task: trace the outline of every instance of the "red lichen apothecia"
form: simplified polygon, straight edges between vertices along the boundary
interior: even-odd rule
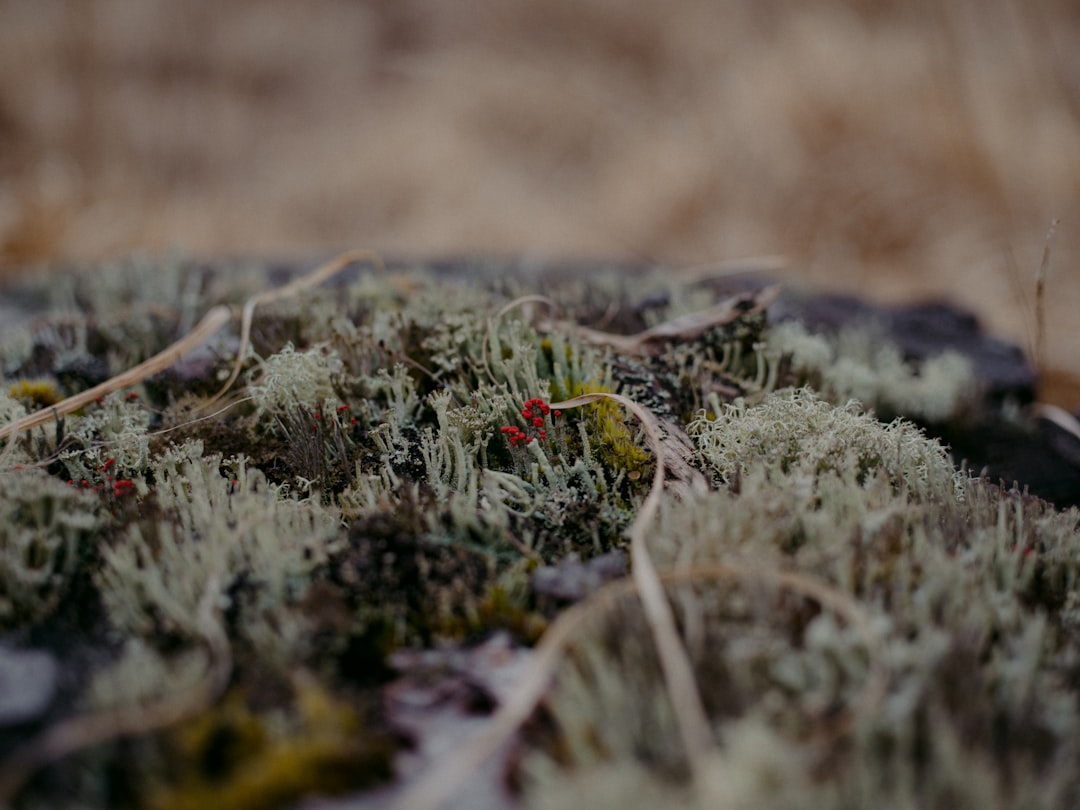
[[[526,422],[527,427],[524,431],[520,427],[513,425],[507,425],[500,428],[500,432],[506,436],[513,449],[521,444],[529,444],[535,439],[543,440],[547,439],[547,419],[561,417],[561,411],[557,410],[553,411],[547,403],[539,398],[533,398],[525,402],[520,414]]]

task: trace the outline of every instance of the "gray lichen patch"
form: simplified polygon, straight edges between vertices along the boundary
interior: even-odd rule
[[[42,709],[29,733],[67,724],[71,749],[47,759],[50,777],[29,783],[0,767],[0,785],[21,805],[190,807],[215,797],[219,807],[285,806],[313,793],[348,792],[390,780],[397,735],[388,686],[404,650],[459,650],[503,632],[527,650],[571,601],[584,618],[571,630],[542,709],[520,738],[515,775],[524,803],[555,807],[571,788],[586,803],[839,807],[910,806],[1069,807],[1080,788],[1077,710],[1080,516],[957,471],[946,448],[916,425],[961,419],[983,405],[967,362],[950,355],[911,361],[872,328],[854,340],[767,320],[772,287],[726,296],[658,274],[524,277],[492,262],[459,274],[404,267],[342,276],[255,308],[249,339],[222,333],[190,360],[8,439],[0,453],[0,624],[15,655],[42,644],[81,689]],[[71,369],[119,371],[177,342],[212,305],[239,306],[277,280],[252,268],[231,273],[177,261],[100,269],[107,299],[70,278],[34,288],[39,317],[12,329],[1,345],[0,431],[30,410],[101,382]],[[672,486],[646,533],[717,745],[716,777],[694,783],[660,661],[637,596],[620,575],[658,464],[643,426],[611,398],[560,411],[550,403],[591,394],[620,394],[648,410],[662,434]],[[94,637],[55,640],[73,611],[89,618]],[[24,738],[2,738],[8,769],[25,762]]]
[[[917,364],[905,361],[899,348],[874,331],[872,326],[847,328],[836,335],[812,334],[799,322],[793,320],[778,324],[770,330],[767,343],[770,351],[789,358],[794,371],[812,383],[814,387],[834,400],[852,399],[883,414],[900,414],[934,423],[943,423],[959,417],[965,408],[973,408],[979,395],[979,384],[970,361],[959,353],[946,350]]]
[[[583,630],[560,672],[549,706],[556,734],[540,736],[540,751],[527,765],[536,807],[562,794],[568,769],[578,800],[591,804],[615,795],[628,808],[660,802],[724,806],[841,808],[873,806],[1068,807],[1078,784],[1072,761],[1080,743],[1080,710],[1072,684],[1080,654],[1071,620],[1080,570],[1080,516],[957,473],[939,444],[908,423],[878,424],[852,404],[835,408],[805,389],[771,393],[755,405],[729,405],[689,426],[697,451],[717,478],[721,490],[666,502],[650,541],[657,564],[670,573],[669,597],[676,608],[720,748],[711,779],[689,794],[676,729],[650,645],[630,641],[648,636],[638,602],[626,597]],[[643,761],[655,775],[641,802],[619,790],[640,779]]]
[[[84,545],[91,541],[101,523],[94,498],[69,484],[33,467],[21,469],[17,478],[10,472],[6,477],[9,484],[0,500],[0,629],[9,630],[46,618],[62,599],[78,567],[89,558]]]

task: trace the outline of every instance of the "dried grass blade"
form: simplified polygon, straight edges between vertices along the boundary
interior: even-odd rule
[[[228,307],[218,306],[210,310],[189,334],[144,362],[96,386],[0,428],[0,439],[15,435],[24,430],[31,429],[73,412],[110,393],[136,384],[147,378],[168,368],[188,353],[199,347],[223,326],[231,320],[232,314]]]
[[[253,296],[246,301],[242,311],[240,343],[230,376],[220,390],[203,405],[204,409],[211,406],[227,393],[239,376],[250,341],[251,328],[255,310],[259,305],[294,296],[300,292],[323,283],[355,263],[367,262],[373,265],[379,273],[385,274],[385,266],[379,254],[369,250],[358,249],[344,253],[321,265],[314,270],[278,288],[264,291]]]
[[[552,408],[566,409],[605,399],[617,402],[636,416],[644,427],[646,438],[656,458],[657,467],[652,486],[630,529],[632,564],[632,574],[659,654],[660,662],[687,758],[696,781],[700,782],[708,758],[715,747],[715,741],[689,656],[679,634],[673,612],[648,549],[646,540],[647,530],[656,517],[665,485],[669,451],[659,424],[653,413],[629,398],[609,393],[594,393],[551,404]]]
[[[715,328],[764,311],[779,295],[782,285],[772,285],[756,291],[733,296],[712,307],[670,320],[633,335],[623,335],[608,333],[573,324],[556,324],[561,328],[570,328],[578,337],[594,345],[607,346],[628,354],[651,354],[659,350],[659,344],[666,342],[690,341]]]

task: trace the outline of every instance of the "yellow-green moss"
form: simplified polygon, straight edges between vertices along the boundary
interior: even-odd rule
[[[640,427],[622,407],[611,399],[601,399],[587,406],[591,429],[589,433],[590,441],[595,443],[593,451],[604,466],[617,471],[624,471],[628,480],[637,481],[653,467],[653,459],[640,437]],[[607,385],[586,383],[573,386],[572,396],[593,393],[612,393],[611,388]]]
[[[20,379],[10,385],[9,394],[12,398],[24,403],[31,410],[35,410],[55,404],[61,400],[63,396],[54,381],[45,379]]]
[[[395,746],[385,737],[366,735],[363,723],[353,708],[310,681],[297,687],[293,715],[276,717],[257,714],[246,706],[240,693],[231,693],[216,709],[175,729],[169,736],[167,783],[151,790],[146,797],[146,807],[156,810],[265,810],[287,806],[307,794],[335,795],[387,780],[392,775],[391,756]]]

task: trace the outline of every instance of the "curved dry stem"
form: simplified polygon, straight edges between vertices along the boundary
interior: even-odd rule
[[[233,317],[232,311],[223,304],[212,308],[188,334],[151,358],[124,372],[96,386],[6,425],[0,428],[0,439],[9,439],[1,460],[7,457],[13,447],[14,438],[22,431],[34,428],[71,413],[112,392],[137,384],[145,379],[166,369],[204,343]],[[220,391],[202,405],[204,409],[217,402],[229,389],[239,375],[250,338],[251,322],[257,305],[288,297],[325,281],[357,262],[368,261],[383,273],[386,268],[378,254],[367,250],[354,250],[341,255],[282,287],[262,292],[249,299],[243,308],[241,330],[241,342],[231,375]]]
[[[377,272],[385,273],[385,266],[380,256],[375,252],[364,249],[357,249],[342,254],[321,265],[314,270],[278,288],[264,291],[253,296],[246,301],[242,310],[240,343],[230,376],[219,391],[203,404],[204,409],[210,407],[228,392],[239,376],[250,341],[251,328],[255,310],[259,305],[290,297],[324,282],[356,263],[367,262],[373,265]]]
[[[686,754],[695,780],[704,775],[707,759],[715,746],[715,742],[689,657],[680,637],[671,606],[663,590],[658,574],[647,547],[646,534],[658,511],[665,483],[668,453],[663,434],[654,414],[631,399],[613,393],[592,393],[551,405],[552,408],[566,409],[605,399],[618,403],[635,415],[643,425],[647,441],[656,458],[657,467],[652,486],[630,529],[632,565],[632,575],[642,601],[644,612],[658,650],[660,662]]]
[[[660,663],[694,781],[699,784],[708,756],[716,746],[688,655],[682,644],[672,612],[646,545],[646,530],[657,513],[665,482],[667,452],[660,426],[652,412],[626,397],[609,393],[592,393],[551,404],[551,408],[568,409],[607,399],[617,402],[632,412],[642,423],[657,464],[652,486],[630,530],[634,589],[638,592],[659,653]],[[563,649],[582,618],[596,606],[597,596],[587,602],[565,611],[541,639],[531,665],[509,701],[503,704],[486,728],[467,745],[446,760],[399,800],[396,806],[405,810],[435,808],[459,785],[462,780],[508,739],[533,712],[549,682]]]
[[[151,437],[160,436],[198,424],[215,418],[235,407],[246,402],[254,400],[252,396],[244,396],[236,399],[227,403],[213,412],[197,418],[188,421],[175,424],[168,427],[153,431],[147,431],[146,436]]]
[[[1046,332],[1045,295],[1046,279],[1050,268],[1051,252],[1051,244],[1059,221],[1055,218],[1052,220],[1045,238],[1040,265],[1036,275],[1035,308],[1036,331],[1034,364],[1037,372],[1042,373],[1046,368],[1045,340]]]
[[[566,609],[544,634],[536,648],[526,672],[515,686],[512,696],[501,704],[489,722],[465,744],[446,757],[419,781],[405,791],[394,804],[395,810],[434,810],[450,797],[463,781],[509,740],[534,712],[548,687],[565,648],[569,645],[574,633],[587,616],[610,599],[612,604],[621,593],[615,591],[616,585],[609,585],[584,602]]]
[[[544,303],[554,311],[558,311],[558,304],[544,295],[532,294],[516,298],[506,304],[497,311],[493,318],[489,319],[481,349],[482,353],[481,358],[482,366],[489,379],[493,384],[497,383],[489,363],[488,345],[490,341],[493,324],[498,322],[501,318],[514,309],[530,303]]]
[[[604,346],[626,354],[653,354],[660,351],[665,342],[697,339],[710,330],[763,311],[780,295],[781,284],[773,284],[750,293],[741,293],[725,299],[713,307],[684,315],[651,327],[634,335],[617,335],[573,323],[558,322],[541,324],[544,329],[564,328],[594,346]]]
[[[554,677],[555,671],[566,649],[573,644],[575,634],[586,620],[596,620],[613,609],[623,598],[640,593],[637,581],[628,578],[604,586],[587,600],[565,610],[548,629],[536,648],[528,669],[508,700],[500,706],[488,724],[476,735],[401,796],[395,806],[399,810],[434,810],[447,800],[464,780],[505,744],[534,713]],[[794,570],[780,571],[766,567],[733,562],[720,562],[660,573],[659,578],[664,585],[688,584],[730,579],[746,582],[764,581],[812,600],[836,614],[861,634],[868,651],[869,672],[856,700],[838,717],[831,722],[827,734],[829,738],[845,734],[859,714],[880,704],[887,688],[887,674],[880,655],[881,641],[866,611],[854,598],[814,575]]]
[[[195,690],[178,697],[164,698],[152,704],[125,707],[72,717],[51,726],[19,748],[0,765],[0,807],[7,807],[30,778],[43,767],[81,750],[122,737],[143,734],[172,725],[203,710],[217,700],[227,685],[232,669],[232,658],[230,644],[220,620],[221,577],[215,574],[209,577],[198,607],[197,624],[209,651],[207,675]]]
[[[887,676],[881,653],[882,642],[866,610],[856,599],[815,575],[796,570],[781,570],[733,562],[718,562],[694,565],[685,569],[663,572],[660,579],[667,584],[678,584],[721,579],[753,580],[770,582],[775,586],[810,599],[841,617],[862,635],[869,656],[869,672],[857,700],[832,725],[832,734],[842,733],[850,727],[858,714],[879,704],[885,695],[887,684]]]
[[[1059,406],[1048,403],[1037,402],[1030,405],[1029,412],[1032,416],[1051,422],[1059,428],[1080,440],[1080,420],[1075,416]]]
[[[609,347],[625,354],[645,355],[657,353],[664,343],[694,340],[710,330],[763,311],[778,297],[782,287],[776,284],[751,292],[732,296],[712,307],[672,319],[633,335],[612,334],[576,324],[560,322],[545,324],[546,328],[559,328],[568,329],[587,343]]]
[[[232,312],[226,306],[216,306],[209,311],[190,333],[154,356],[132,368],[92,388],[67,398],[56,404],[40,410],[0,428],[0,438],[13,437],[21,431],[34,428],[73,412],[110,393],[136,384],[149,377],[166,369],[205,342],[232,318]]]

